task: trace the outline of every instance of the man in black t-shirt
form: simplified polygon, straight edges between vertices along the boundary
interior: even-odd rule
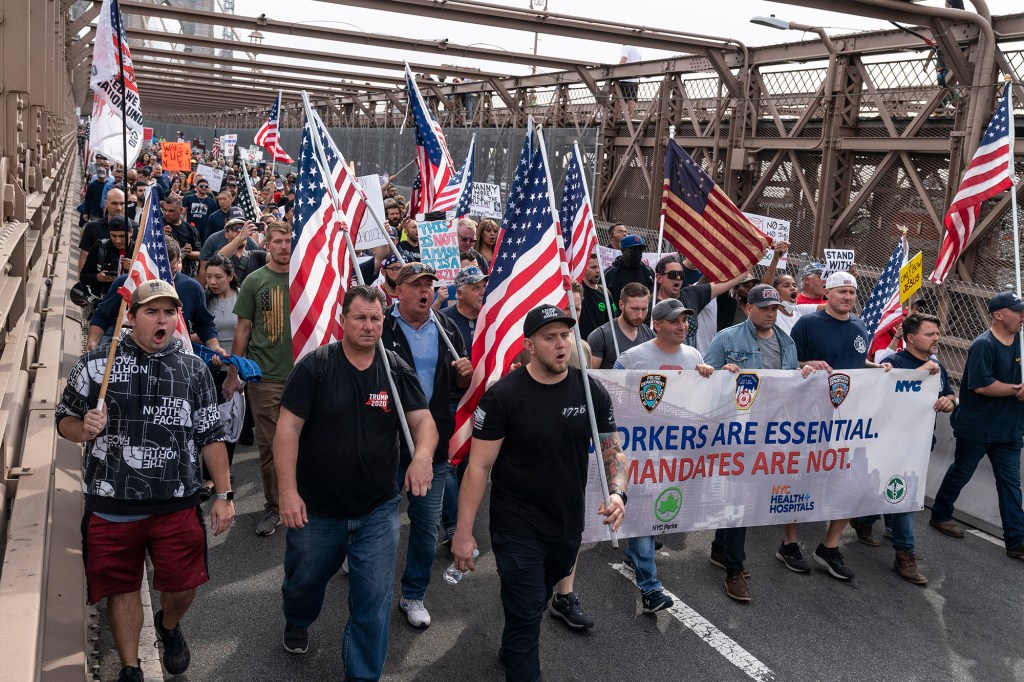
[[[345,634],[345,679],[380,679],[385,659],[399,534],[397,471],[399,460],[399,415],[393,393],[396,387],[416,446],[405,480],[405,489],[415,496],[425,496],[431,485],[431,462],[438,436],[414,371],[395,354],[379,355],[378,345],[385,316],[381,293],[362,285],[347,289],[342,310],[343,340],[308,354],[296,364],[283,389],[280,414],[273,446],[281,520],[288,529],[282,590],[286,624],[282,640],[285,650],[300,655],[308,650],[308,628],[320,613],[327,583],[348,557],[350,614]]]
[[[586,340],[594,330],[618,314],[618,310],[614,302],[601,284],[601,272],[599,259],[595,250],[590,256],[582,281],[583,287],[582,308],[579,318],[580,337]],[[609,304],[613,308],[610,316],[608,308]]]
[[[191,194],[185,197],[183,201],[186,221],[195,228],[199,236],[200,246],[210,234],[208,230],[208,220],[211,215],[218,210],[218,202],[209,195],[210,186],[208,179],[200,177],[197,181],[195,194]]]
[[[1022,504],[1020,465],[1022,443],[1024,439],[1024,385],[1021,372],[1021,329],[1024,322],[1024,300],[1008,290],[993,297],[988,306],[992,319],[991,328],[971,342],[961,381],[961,402],[951,419],[956,442],[954,458],[935,496],[930,525],[946,535],[963,538],[963,530],[952,520],[955,503],[962,489],[971,479],[981,459],[988,454],[996,481],[1000,513],[1007,556],[1024,560],[1024,510]]]
[[[570,573],[576,560],[584,524],[584,500],[591,430],[583,381],[589,381],[611,501],[598,510],[615,531],[625,515],[626,458],[618,439],[610,395],[602,385],[569,365],[573,320],[557,307],[545,304],[528,312],[524,322],[524,346],[531,355],[530,363],[501,379],[484,394],[475,413],[469,465],[460,492],[458,528],[451,547],[459,570],[475,568],[472,554],[476,546],[472,528],[490,475],[492,480],[490,518],[491,544],[498,568],[505,619],[500,656],[509,682],[540,680],[539,642],[540,622],[555,584]]]

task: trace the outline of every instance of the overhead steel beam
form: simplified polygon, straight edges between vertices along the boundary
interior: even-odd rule
[[[139,75],[137,79],[140,87],[140,97],[145,97],[145,86],[156,85],[176,86],[181,94],[183,105],[187,102],[188,93],[195,91],[223,95],[225,102],[229,104],[233,97],[254,93],[261,93],[267,98],[263,101],[268,104],[277,95],[278,91],[298,97],[303,89],[287,88],[264,88],[231,84],[211,85],[202,85],[193,80],[170,77],[163,77],[151,74]],[[330,92],[306,90],[310,95],[317,97],[332,96]]]
[[[297,77],[286,77],[280,74],[274,75],[213,68],[214,67],[136,58],[134,62],[137,74],[148,73],[173,73],[180,76],[187,77],[193,74],[208,74],[208,78],[201,81],[207,83],[228,80],[246,84],[273,86],[281,85],[301,88],[322,89],[347,94],[359,94],[369,91],[381,91],[385,88],[376,88],[337,80],[329,81]]]

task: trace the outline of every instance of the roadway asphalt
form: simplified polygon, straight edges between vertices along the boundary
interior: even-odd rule
[[[1024,592],[1020,587],[1024,563],[1006,557],[1003,547],[975,534],[956,541],[928,528],[926,511],[916,517],[917,555],[930,583],[925,589],[902,581],[892,569],[893,551],[886,540],[879,549],[863,546],[848,528],[841,545],[856,578],[850,583],[839,582],[817,568],[809,576],[791,573],[773,557],[781,538],[780,528],[755,528],[748,531],[747,558],[753,602],[736,604],[724,594],[724,571],[707,562],[712,532],[666,536],[658,560],[659,578],[683,604],[651,616],[640,613],[640,594],[621,567],[621,552],[606,544],[584,547],[579,560],[577,592],[597,627],[584,633],[572,632],[547,615],[542,626],[541,655],[545,680],[832,680],[921,681],[944,680],[1024,680]],[[302,657],[286,653],[279,642],[283,625],[280,590],[286,531],[282,527],[271,537],[257,537],[253,530],[263,508],[255,448],[239,448],[234,464],[237,521],[227,535],[210,540],[211,579],[182,623],[193,654],[191,669],[175,680],[342,680],[341,637],[347,613],[347,579],[340,574],[331,583],[321,617],[311,629],[311,651]],[[451,560],[446,550],[439,549],[426,602],[434,623],[425,632],[412,629],[397,608],[398,576],[384,681],[497,680],[504,678],[496,656],[503,620],[494,561],[488,550],[486,500],[476,535],[483,551],[477,572],[455,587],[443,583],[441,573]],[[102,679],[116,679],[119,665],[108,634],[100,641]],[[807,524],[798,531],[807,555],[816,545],[824,524]],[[409,526],[403,515],[400,568]]]

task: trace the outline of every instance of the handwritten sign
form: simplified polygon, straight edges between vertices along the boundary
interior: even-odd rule
[[[825,248],[824,253],[826,263],[823,277],[826,278],[833,272],[848,272],[854,262],[855,254],[854,249],[831,249]]]
[[[790,226],[790,221],[748,213],[743,213],[754,226],[772,238],[774,244],[789,240]],[[766,267],[770,265],[774,250],[770,247],[766,249],[765,256],[756,264]],[[787,255],[782,256],[777,267],[784,268],[787,266]]]
[[[254,145],[245,150],[244,155],[245,160],[250,163],[255,163],[263,160],[263,149]]]
[[[219,192],[223,182],[224,170],[202,164],[196,166],[196,174],[208,181],[211,189],[215,193]]]
[[[900,271],[900,299],[901,303],[905,303],[909,298],[921,288],[922,284],[923,267],[922,252],[919,252],[902,267]]]
[[[435,268],[440,284],[445,285],[452,284],[459,270],[459,245],[456,227],[451,221],[425,221],[418,225],[420,252],[422,262]]]
[[[229,134],[222,136],[222,148],[224,156],[227,160],[233,158],[237,141],[237,134]]]
[[[356,236],[355,249],[360,250],[372,248],[387,244],[387,240],[383,231],[371,214],[370,210],[366,210]],[[378,174],[356,177],[366,196],[366,200],[380,218],[384,219],[384,208],[380,180]]]
[[[470,207],[470,213],[476,215],[486,218],[498,219],[502,217],[502,209],[500,195],[500,190],[499,185],[475,182],[474,181]]]
[[[191,147],[190,143],[180,142],[163,142],[161,145],[162,166],[165,171],[187,171],[191,170]]]

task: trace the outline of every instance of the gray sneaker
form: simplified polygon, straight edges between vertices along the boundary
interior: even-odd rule
[[[256,526],[256,534],[262,536],[269,536],[275,533],[276,529],[281,523],[280,516],[276,510],[267,510]]]

